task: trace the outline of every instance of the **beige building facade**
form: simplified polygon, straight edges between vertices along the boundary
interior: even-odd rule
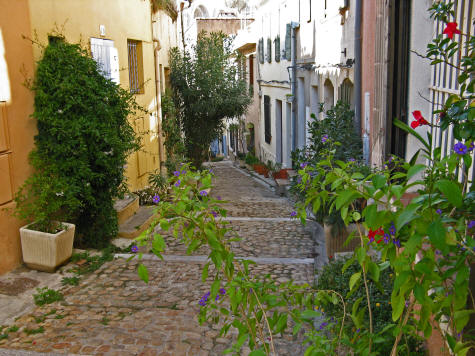
[[[54,37],[64,37],[69,43],[80,43],[101,66],[105,75],[125,89],[134,93],[136,101],[149,112],[140,117],[130,119],[137,133],[142,134],[142,149],[130,156],[126,169],[127,182],[131,191],[142,188],[148,184],[148,177],[151,172],[159,171],[165,156],[160,127],[160,97],[166,86],[169,47],[176,45],[176,23],[163,11],[153,13],[150,0],[104,0],[99,2],[95,0],[0,0],[0,88],[0,274],[9,271],[21,263],[21,248],[18,228],[23,224],[11,216],[11,211],[14,207],[13,198],[15,193],[31,172],[27,157],[34,145],[33,138],[36,132],[36,122],[32,118],[34,94],[23,85],[25,79],[34,77],[35,63],[42,58],[42,48],[31,41],[46,45]]]

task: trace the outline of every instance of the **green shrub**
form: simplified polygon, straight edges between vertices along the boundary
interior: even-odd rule
[[[55,303],[54,302],[63,300],[63,294],[58,291],[45,287],[43,288],[37,288],[37,294],[33,294],[34,301],[36,305],[41,306],[47,304]]]
[[[124,168],[128,155],[139,148],[138,138],[129,122],[129,118],[143,112],[131,94],[103,76],[98,69],[98,65],[80,45],[67,43],[61,39],[47,46],[38,65],[32,89],[35,93],[34,112],[32,116],[37,120],[38,133],[35,137],[35,149],[31,152],[30,159],[34,172],[16,195],[18,214],[21,218],[34,220],[38,229],[46,231],[51,230],[53,220],[76,222],[77,244],[84,246],[97,247],[105,246],[110,238],[115,236],[118,230],[116,213],[113,207],[113,199],[118,196],[120,186],[124,179]]]
[[[374,334],[383,333],[384,337],[380,343],[375,343],[373,351],[380,355],[389,355],[395,339],[390,336],[392,332],[383,330],[389,325],[393,324],[392,317],[392,309],[390,304],[394,278],[393,272],[389,267],[381,271],[379,283],[375,283],[372,279],[368,279],[368,284],[372,308]],[[360,299],[365,299],[360,304],[361,309],[365,311],[365,319],[366,326],[369,322],[367,308],[364,303],[366,296],[365,288],[362,283],[357,289],[351,293],[349,288],[350,278],[353,274],[360,271],[360,268],[357,261],[352,262],[343,273],[344,264],[349,260],[342,258],[330,261],[318,274],[318,278],[316,288],[323,290],[333,290],[345,297],[346,306],[347,312],[351,313],[354,304]],[[398,349],[398,355],[425,355],[420,338],[414,335],[406,334]],[[325,313],[327,317],[340,320],[344,314],[341,305],[329,303],[325,307]],[[345,325],[348,334],[352,334],[356,328],[351,319],[347,316],[347,321]]]
[[[258,158],[251,153],[247,153],[245,157],[245,163],[252,166],[254,164],[258,164],[260,162]]]

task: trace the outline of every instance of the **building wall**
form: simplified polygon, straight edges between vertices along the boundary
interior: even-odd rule
[[[222,32],[228,35],[232,34],[236,34],[239,29],[241,28],[241,24],[242,20],[234,18],[211,18],[207,19],[196,19],[197,25],[197,31],[198,35],[201,31],[212,32]]]
[[[99,2],[95,0],[85,0],[81,1],[71,0],[29,0],[31,19],[31,37],[37,35],[40,42],[46,44],[50,33],[56,29],[65,37],[68,42],[75,43],[81,42],[88,49],[90,45],[90,38],[101,38],[113,40],[119,56],[120,78],[120,85],[127,90],[129,85],[127,38],[142,41],[143,54],[144,94],[137,94],[136,99],[138,103],[149,110],[150,114],[142,118],[131,120],[137,132],[144,133],[142,142],[143,146],[142,150],[129,157],[126,173],[131,191],[148,185],[148,173],[160,167],[159,150],[157,104],[155,86],[155,75],[150,2],[141,0],[104,0]],[[36,45],[33,50],[35,62],[41,58],[41,50]],[[105,25],[105,36],[101,36],[100,25]]]
[[[410,58],[409,63],[410,67],[409,72],[408,111],[410,113],[418,109],[423,115],[429,119],[432,109],[430,101],[430,94],[431,76],[432,68],[429,60],[420,57],[412,51],[423,54],[426,51],[427,45],[434,37],[434,23],[427,10],[432,4],[431,0],[423,0],[412,3],[411,16]],[[406,159],[410,159],[418,149],[422,147],[418,140],[409,134],[407,138],[406,155]],[[422,137],[426,138],[427,126],[419,126],[416,130]],[[422,155],[419,159],[420,163],[425,163]],[[409,114],[409,122],[412,122],[412,114]]]
[[[361,91],[362,95],[361,100],[361,117],[363,137],[366,137],[369,141],[373,117],[373,113],[375,94],[374,85],[375,87],[375,36],[376,14],[376,7],[375,0],[367,0],[362,2],[362,17],[361,24],[362,46],[361,71],[362,75],[361,86]],[[371,150],[371,145],[369,144],[366,146]]]
[[[164,11],[159,11],[154,13],[152,18],[153,46],[154,53],[156,60],[155,75],[154,77],[156,85],[158,89],[159,113],[158,115],[159,119],[159,153],[161,165],[161,171],[165,171],[164,163],[166,159],[166,153],[164,145],[164,138],[162,130],[162,121],[163,117],[161,109],[161,96],[169,85],[168,77],[170,69],[169,58],[169,53],[170,49],[177,46],[178,44],[177,21],[174,22]]]
[[[14,194],[29,175],[31,171],[28,161],[28,155],[33,147],[33,138],[36,133],[36,122],[29,117],[33,110],[33,93],[23,85],[25,78],[22,72],[30,76],[34,71],[33,54],[31,41],[22,38],[22,35],[30,36],[31,32],[28,0],[0,0],[0,64],[0,126],[0,252],[0,275],[18,266],[21,262],[21,250],[19,228],[23,223],[11,216],[11,211],[15,206],[12,200]]]
[[[308,123],[312,120],[311,113],[315,113],[317,117],[323,118],[324,113],[318,113],[318,104],[327,98],[326,111],[335,104],[339,96],[339,88],[345,79],[354,82],[352,63],[354,56],[354,4],[341,14],[340,8],[344,6],[344,1],[326,2],[322,0],[309,2],[284,0],[265,4],[255,13],[255,21],[248,30],[254,34],[254,42],[259,44],[259,39],[263,39],[265,63],[257,62],[258,70],[260,97],[260,135],[261,143],[257,153],[264,161],[276,159],[276,140],[272,139],[269,145],[264,140],[264,106],[263,99],[266,94],[271,98],[271,134],[275,139],[275,100],[283,100],[283,118],[285,122],[287,110],[287,98],[291,93],[289,69],[291,61],[281,57],[280,62],[275,61],[275,42],[279,36],[281,53],[285,48],[286,27],[289,22],[297,22],[301,25],[297,31],[297,97],[294,103],[297,113],[296,148],[303,148],[308,141]],[[293,145],[284,146],[283,168],[291,167],[290,155]],[[293,139],[292,124],[288,126],[283,125],[283,141],[291,143]],[[270,37],[272,42],[271,61],[267,60],[268,56],[267,41]],[[238,41],[249,35],[241,31],[238,35]]]

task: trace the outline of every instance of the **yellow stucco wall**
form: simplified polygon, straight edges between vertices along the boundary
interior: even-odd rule
[[[68,42],[75,43],[81,42],[83,47],[90,48],[90,37],[112,40],[119,53],[120,83],[123,88],[129,88],[127,39],[142,41],[143,56],[144,88],[144,94],[137,94],[136,99],[139,104],[149,110],[150,114],[133,122],[137,132],[146,132],[143,137],[143,150],[130,156],[126,172],[130,189],[135,190],[147,185],[148,173],[160,168],[157,111],[156,106],[155,75],[150,2],[145,0],[29,0],[31,19],[31,35],[33,39],[37,34],[39,42],[46,44],[48,40],[48,36],[53,30],[57,30],[65,37]],[[41,50],[35,46],[34,51],[35,60],[41,59]],[[105,26],[105,36],[101,36],[100,29],[101,25]]]
[[[34,70],[32,46],[30,41],[22,39],[22,35],[28,36],[31,32],[29,19],[28,0],[0,0],[0,87],[2,88],[0,98],[0,275],[20,265],[21,259],[21,249],[19,231],[22,222],[12,217],[11,212],[15,205],[12,201],[13,195],[18,189],[31,172],[27,157],[33,146],[33,138],[36,133],[36,122],[29,117],[33,110],[33,94],[23,85],[25,78],[22,73],[32,74]]]

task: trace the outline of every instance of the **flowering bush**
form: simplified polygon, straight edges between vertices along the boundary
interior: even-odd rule
[[[416,164],[416,158],[402,164],[401,169],[389,168],[365,175],[352,169],[353,162],[335,159],[336,150],[328,150],[325,157],[316,163],[301,165],[299,187],[305,198],[293,215],[305,220],[308,204],[317,212],[326,205],[338,210],[345,225],[353,221],[357,226],[357,233],[349,238],[359,238],[360,245],[342,268],[352,272],[345,280],[349,287],[320,285],[321,289],[289,282],[279,284],[270,277],[250,274],[251,260],[236,260],[230,246],[238,237],[219,216],[226,216],[226,211],[220,207],[221,201],[201,192],[211,187],[212,174],[206,171],[194,172],[188,168],[169,179],[173,192],[172,202],[159,202],[157,209],[161,216],[174,215],[171,219],[160,218],[139,240],[141,244],[151,241],[153,252],[160,256],[166,247],[162,236],[153,230],[159,224],[163,231],[170,231],[187,245],[190,254],[205,243],[209,248],[209,262],[204,265],[202,273],[203,282],[212,273],[211,289],[199,300],[201,322],[210,321],[222,324],[221,335],[226,335],[231,327],[239,331],[233,347],[226,352],[237,353],[246,342],[251,349],[251,356],[275,354],[274,336],[292,329],[293,335],[304,332],[305,355],[359,354],[364,355],[378,355],[384,346],[384,353],[393,356],[408,352],[406,335],[422,335],[427,339],[435,328],[439,329],[454,355],[466,355],[474,344],[461,334],[475,308],[469,290],[469,267],[474,261],[475,195],[467,174],[472,165],[475,108],[471,106],[473,95],[473,46],[475,38],[470,36],[468,56],[461,58],[459,82],[461,86],[460,95],[452,95],[439,113],[441,130],[452,127],[457,143],[454,151],[444,158],[439,147],[433,148],[430,133],[425,140],[409,126],[396,120],[396,125],[413,135],[422,143],[421,152],[430,165]],[[459,44],[450,41],[458,26],[447,25],[446,38],[440,36],[429,45],[428,56],[436,62],[446,60],[459,51]],[[430,9],[436,19],[449,23],[452,5],[437,3]],[[404,195],[417,187],[419,195],[408,204],[404,204]],[[360,199],[369,201],[362,211],[355,210],[355,202]],[[144,265],[139,265],[138,274],[148,282],[148,274]],[[419,125],[432,125],[420,115],[414,114]],[[389,282],[384,275],[389,268],[394,273]],[[373,290],[373,286],[385,286],[380,295]],[[328,316],[322,309],[340,311]],[[322,144],[331,140],[322,135]],[[457,179],[460,173],[464,178],[460,183]]]
[[[35,137],[35,147],[29,156],[34,172],[19,190],[15,198],[18,217],[36,221],[35,228],[44,231],[50,231],[54,220],[75,222],[77,243],[91,247],[105,247],[109,239],[116,236],[118,228],[116,212],[113,207],[113,199],[119,195],[124,176],[124,168],[128,155],[139,148],[139,140],[128,120],[145,112],[135,101],[133,95],[103,76],[98,65],[80,45],[68,43],[58,39],[43,49],[43,57],[38,63],[35,79],[31,88],[35,92],[34,112],[32,116],[37,120],[38,133]]]

